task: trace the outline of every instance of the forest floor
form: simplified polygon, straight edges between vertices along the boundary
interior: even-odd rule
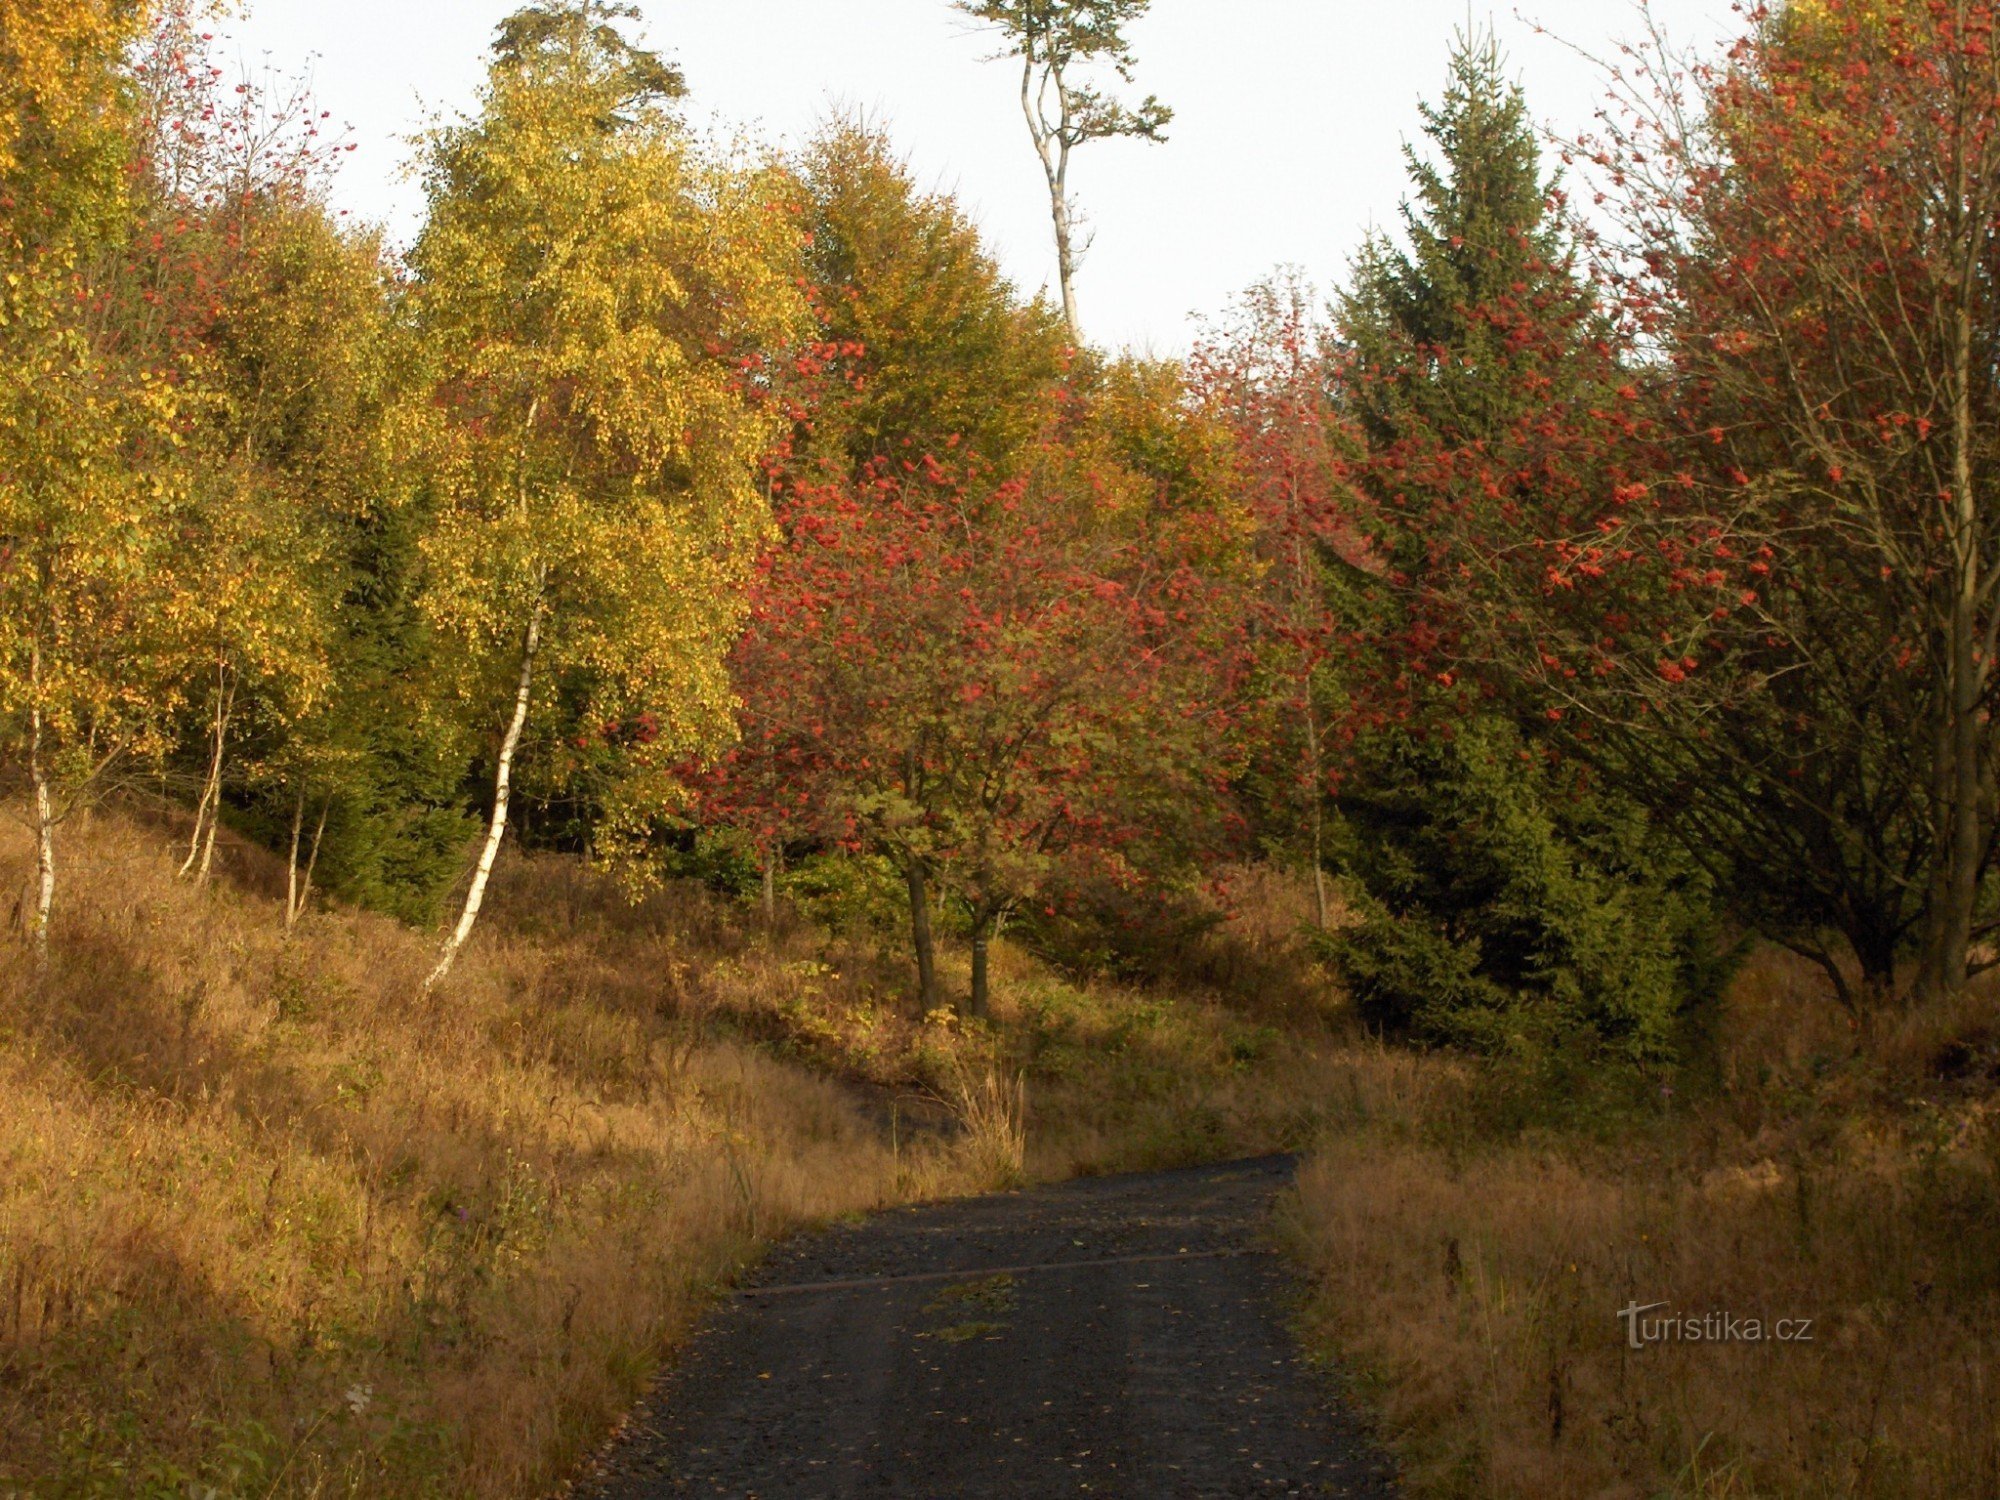
[[[1271,1205],[1293,1175],[1288,1157],[1090,1180],[1010,1194],[900,1209],[792,1242],[774,1255],[695,1339],[685,1359],[639,1411],[588,1492],[596,1500],[663,1500],[670,1496],[1126,1496],[1391,1496],[1387,1464],[1320,1372],[1306,1366],[1287,1321],[1296,1290],[1269,1235]]]

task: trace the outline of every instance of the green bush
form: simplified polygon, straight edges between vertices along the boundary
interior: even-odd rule
[[[880,936],[908,934],[910,912],[906,882],[894,865],[884,857],[835,850],[809,855],[784,872],[778,888],[805,919],[839,934]],[[934,915],[940,932],[950,931],[943,914]]]
[[[1038,900],[1026,903],[1012,924],[1013,935],[1045,962],[1072,976],[1107,978],[1130,984],[1155,984],[1198,979],[1204,941],[1222,921],[1219,913],[1189,892],[1151,883],[1121,883],[1103,872],[1081,864],[1060,870]]]
[[[1596,790],[1576,767],[1553,765],[1504,720],[1474,717],[1445,738],[1393,733],[1378,744],[1341,804],[1338,858],[1357,920],[1326,941],[1363,1019],[1390,1032],[1492,1054],[1541,1054],[1586,1045],[1638,1062],[1663,1059],[1676,1051],[1686,1018],[1721,980],[1707,880],[1630,805]]]

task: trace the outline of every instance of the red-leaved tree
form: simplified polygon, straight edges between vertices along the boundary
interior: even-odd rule
[[[750,626],[732,661],[743,706],[743,740],[711,780],[706,808],[767,842],[804,837],[877,852],[897,866],[907,886],[920,994],[926,1010],[942,1004],[931,923],[934,898],[959,902],[971,929],[971,1014],[988,1012],[988,945],[1009,916],[1043,890],[1061,863],[1085,857],[1136,873],[1164,858],[1193,807],[1213,801],[1218,715],[1204,697],[1191,643],[1200,638],[1213,600],[1199,571],[1179,561],[1147,522],[1116,515],[1054,449],[1006,481],[930,457],[872,469],[859,480],[790,477],[775,482],[780,538],[755,577]]]
[[[1425,594],[1455,664],[1534,707],[1555,737],[1658,811],[1767,932],[1817,959],[1853,1004],[1898,990],[1899,960],[1915,955],[1920,987],[1943,992],[1963,985],[1993,920],[1985,893],[1995,851],[1994,655],[2000,626],[2000,513],[1983,497],[2000,467],[2000,276],[2000,64],[1993,55],[1995,7],[1975,0],[1821,0],[1752,13],[1748,32],[1719,64],[1683,65],[1661,50],[1632,71],[1603,138],[1580,146],[1621,234],[1602,243],[1607,310],[1621,336],[1569,339],[1552,399],[1479,444],[1435,445],[1398,454],[1408,487],[1452,508]]]
[[[1251,781],[1263,794],[1268,822],[1290,832],[1313,875],[1318,926],[1327,929],[1326,803],[1339,778],[1340,747],[1350,733],[1354,674],[1340,670],[1354,641],[1337,580],[1346,569],[1373,570],[1378,561],[1354,521],[1355,499],[1348,474],[1357,434],[1339,407],[1329,331],[1317,320],[1311,289],[1295,277],[1281,277],[1254,286],[1193,354],[1188,374],[1198,407],[1230,436],[1231,487],[1254,530],[1238,619],[1251,704]]]

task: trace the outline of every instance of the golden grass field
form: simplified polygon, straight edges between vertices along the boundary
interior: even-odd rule
[[[895,959],[796,925],[768,938],[739,906],[682,885],[631,908],[575,860],[515,858],[504,866],[488,924],[447,986],[418,999],[434,940],[379,917],[327,911],[283,932],[280,871],[256,850],[233,845],[209,890],[175,880],[170,838],[141,819],[107,811],[69,830],[53,965],[39,976],[19,938],[0,939],[0,1496],[535,1496],[553,1492],[600,1441],[721,1285],[776,1235],[897,1200],[988,1189],[1022,1179],[1198,1159],[1302,1141],[1325,1052],[1298,1024],[1240,1017],[1214,1002],[1079,988],[1002,949],[997,1027],[975,1032],[899,1009]],[[29,847],[11,823],[0,836],[0,891],[25,883]]]

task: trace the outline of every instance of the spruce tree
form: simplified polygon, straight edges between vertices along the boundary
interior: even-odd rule
[[[1601,368],[1573,356],[1601,333],[1588,285],[1577,275],[1523,98],[1490,34],[1460,37],[1441,101],[1422,110],[1430,154],[1406,150],[1414,196],[1403,205],[1401,245],[1379,236],[1365,246],[1339,310],[1344,398],[1367,447],[1357,475],[1372,514],[1381,576],[1353,572],[1350,603],[1357,632],[1374,637],[1402,676],[1375,686],[1390,726],[1364,738],[1338,803],[1341,861],[1364,918],[1333,941],[1357,1001],[1376,1022],[1441,1040],[1506,1052],[1608,1046],[1638,1060],[1666,1054],[1701,951],[1703,905],[1693,879],[1635,808],[1606,796],[1580,768],[1556,760],[1538,742],[1535,723],[1509,711],[1506,686],[1427,667],[1425,645],[1452,628],[1425,613],[1426,583],[1456,569],[1455,533],[1474,531],[1500,499],[1459,483],[1448,455],[1476,450]]]

